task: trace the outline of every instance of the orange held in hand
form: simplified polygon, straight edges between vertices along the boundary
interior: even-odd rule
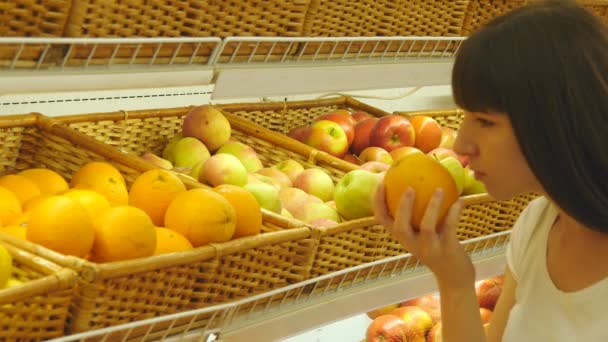
[[[438,222],[441,222],[447,213],[450,207],[458,198],[458,191],[455,183],[448,170],[432,157],[424,154],[411,154],[393,163],[387,172],[384,178],[386,197],[386,203],[390,214],[394,217],[401,199],[405,191],[410,187],[415,191],[415,197],[413,208],[411,224],[415,227],[419,227],[429,202],[435,190],[439,188],[443,189],[443,201],[439,213]]]

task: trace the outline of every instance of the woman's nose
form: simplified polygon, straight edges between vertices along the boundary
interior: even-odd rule
[[[477,154],[477,149],[475,145],[468,134],[465,126],[463,125],[458,132],[457,138],[454,143],[453,149],[456,153],[460,155],[473,156]]]

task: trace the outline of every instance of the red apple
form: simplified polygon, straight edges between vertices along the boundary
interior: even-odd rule
[[[414,147],[408,146],[405,146],[395,149],[389,153],[393,159],[393,161],[396,161],[408,155],[416,153],[422,153],[420,154],[424,153],[418,149]]]
[[[291,129],[287,134],[289,137],[304,143],[310,133],[310,126],[308,125],[302,125]]]
[[[404,146],[413,146],[415,142],[415,136],[414,129],[409,120],[405,117],[398,115],[390,115],[379,118],[370,133],[370,146],[374,146],[381,147],[390,152],[395,149]]]
[[[353,112],[351,115],[352,117],[355,121],[357,123],[364,120],[369,118],[373,118],[374,116],[366,112],[362,111],[356,111],[358,112]]]
[[[390,165],[394,162],[390,154],[384,148],[373,146],[371,146],[366,148],[360,153],[358,157],[361,162],[365,163],[371,161],[377,161],[385,163]]]
[[[482,307],[479,309],[482,322],[483,323],[489,323],[491,319],[493,313],[494,312],[490,310]]]
[[[313,123],[310,127],[310,132],[305,142],[308,145],[319,150],[324,151],[336,157],[342,157],[348,150],[348,142],[346,134],[340,125],[332,121],[326,120],[320,120]]]
[[[428,331],[432,328],[433,324],[431,316],[424,310],[416,306],[404,306],[392,312],[391,314],[401,318],[405,323],[407,329],[406,332],[407,341],[420,342],[425,342],[425,337]]]
[[[368,312],[367,311],[367,315],[371,320],[375,319],[380,316],[389,314],[393,311],[397,309],[399,306],[398,304],[392,304],[383,307],[372,310]]]
[[[362,164],[358,157],[353,154],[347,153],[342,159],[346,161],[356,165],[360,165]]]
[[[440,301],[438,297],[434,295],[430,294],[405,301],[399,304],[402,306],[416,306],[424,310],[431,316],[433,323],[437,323],[441,319],[440,305]]]
[[[469,156],[467,155],[461,155],[459,153],[457,158],[463,166],[464,167],[466,167],[468,165],[469,161]]]
[[[386,163],[377,161],[370,161],[363,164],[358,169],[365,170],[375,173],[379,173],[387,171],[389,169],[390,165]]]
[[[398,316],[390,315],[382,315],[374,319],[367,329],[366,336],[366,342],[409,342],[406,336],[406,330],[407,328],[405,324]]]
[[[372,118],[365,119],[357,123],[354,128],[355,134],[354,139],[350,147],[351,152],[356,155],[358,155],[366,148],[370,145],[370,134],[376,123],[379,119],[374,117],[370,117]]]
[[[346,134],[349,147],[352,142],[354,138],[354,129],[355,121],[348,112],[344,113],[345,112],[337,111],[339,112],[334,112],[321,115],[315,118],[313,122],[323,120],[327,120],[335,122],[339,124],[342,128]]]
[[[427,342],[442,342],[442,326],[441,322],[437,322],[429,331],[427,337]]]
[[[478,302],[480,307],[488,309],[493,311],[499,296],[501,292],[503,283],[501,280],[495,278],[491,278],[482,281],[476,285],[476,291]]]

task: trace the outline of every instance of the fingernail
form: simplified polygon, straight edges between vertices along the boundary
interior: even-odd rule
[[[407,188],[406,192],[405,194],[408,199],[413,197],[414,191],[412,188]]]
[[[441,198],[443,195],[443,189],[439,188],[437,190],[436,188],[435,194],[434,194],[436,198]]]

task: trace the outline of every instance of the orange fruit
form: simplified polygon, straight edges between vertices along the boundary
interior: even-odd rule
[[[428,203],[437,188],[443,189],[443,201],[439,213],[439,222],[441,222],[447,213],[450,207],[458,198],[458,190],[454,180],[448,170],[432,157],[424,154],[411,154],[394,162],[386,172],[384,180],[386,195],[386,203],[390,214],[394,217],[400,201],[408,187],[414,188],[415,196],[411,223],[415,228],[419,227],[425,212]]]
[[[93,220],[99,215],[103,213],[106,210],[110,208],[110,204],[108,200],[103,195],[92,190],[83,189],[79,189],[71,189],[65,192],[63,196],[70,198],[74,200],[82,206]]]
[[[182,251],[188,250],[193,248],[192,244],[182,235],[175,231],[162,227],[155,227],[156,235],[156,248],[154,252],[154,255],[177,252]]]
[[[15,237],[24,240],[26,240],[26,228],[25,226],[13,225],[8,225],[10,226],[0,227],[0,233],[4,233]]]
[[[74,174],[69,185],[74,188],[87,189],[95,191],[105,196],[112,206],[125,205],[128,203],[128,194],[125,181],[121,173],[112,165],[106,162],[90,162],[84,165],[78,170]]]
[[[236,215],[235,210],[228,200],[218,193],[210,189],[198,188],[179,193],[170,204],[165,215],[165,227],[174,230],[183,235],[191,242],[194,247],[197,247],[211,243],[224,242],[230,240],[234,233],[236,226]]]
[[[442,137],[442,129],[439,123],[431,117],[422,115],[417,115],[410,118],[410,122],[415,131],[415,142],[414,146],[425,153],[427,153],[440,145]]]
[[[150,218],[143,210],[129,206],[116,206],[109,209],[99,215],[95,223],[95,238],[91,254],[91,260],[98,262],[109,262],[139,258],[153,255],[156,248],[156,235],[155,228]]]
[[[161,169],[155,169],[144,172],[137,177],[131,187],[129,194],[129,205],[139,208],[146,212],[150,217],[155,225],[160,226],[164,225],[164,219],[165,213],[169,205],[176,195],[186,191],[186,187],[177,175],[167,170]]]
[[[6,224],[17,217],[22,213],[22,209],[21,204],[16,194],[9,190],[1,186],[0,187],[0,222]]]
[[[58,173],[49,169],[41,168],[32,168],[20,172],[17,174],[25,177],[29,179],[37,185],[41,193],[51,195],[60,194],[68,189],[68,184],[66,180]]]
[[[13,174],[0,177],[0,186],[1,186],[13,192],[17,197],[22,205],[29,200],[40,195],[41,193],[39,188],[34,182],[23,176]]]
[[[14,226],[21,226],[26,227],[28,224],[30,219],[31,213],[31,211],[27,211],[23,212],[18,216],[9,221],[7,225]]]
[[[27,240],[37,243],[50,249],[63,254],[84,257],[89,253],[93,244],[94,236],[94,231],[93,222],[84,208],[75,201],[70,198],[63,196],[51,196],[34,207],[30,212],[30,217],[26,234]]]
[[[30,199],[23,204],[22,209],[25,213],[26,212],[30,210],[45,199],[53,195],[47,194],[41,193],[41,194],[37,196]]]
[[[232,239],[247,236],[260,234],[262,227],[262,215],[261,208],[255,196],[248,191],[238,186],[227,184],[216,186],[214,189],[230,202],[231,205],[235,208],[236,216],[236,227]]]

